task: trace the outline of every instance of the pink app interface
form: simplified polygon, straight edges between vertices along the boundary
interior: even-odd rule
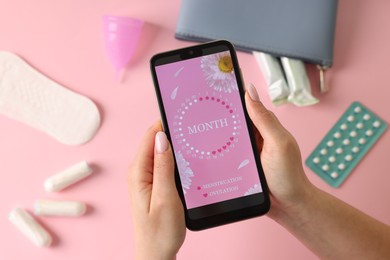
[[[262,192],[260,182],[247,127],[234,72],[231,57],[229,51],[225,51],[209,55],[157,66],[156,71],[167,119],[186,204],[188,209],[194,208],[248,195]]]

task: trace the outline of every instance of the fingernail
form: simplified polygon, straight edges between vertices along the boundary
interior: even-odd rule
[[[248,90],[248,92],[252,100],[258,102],[260,101],[256,88],[252,85],[254,84],[250,84]]]
[[[161,153],[165,152],[168,148],[168,141],[165,133],[163,132],[159,132],[156,134],[155,143],[157,153]]]

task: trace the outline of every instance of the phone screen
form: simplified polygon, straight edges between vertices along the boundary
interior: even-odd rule
[[[235,210],[264,202],[263,191],[259,176],[259,169],[256,161],[242,102],[242,97],[237,79],[240,73],[236,71],[238,67],[233,65],[231,50],[223,45],[204,49],[193,58],[191,54],[185,58],[174,55],[156,62],[154,67],[167,124],[173,149],[182,190],[187,210],[192,218],[200,218],[222,213],[227,210]],[[245,201],[236,199],[252,195],[257,195],[254,199]]]

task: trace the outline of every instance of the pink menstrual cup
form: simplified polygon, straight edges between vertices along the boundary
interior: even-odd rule
[[[134,53],[139,40],[140,35],[144,22],[140,20],[128,17],[114,16],[103,16],[104,33],[106,49],[107,49],[109,59],[113,65],[116,71],[118,81],[120,81],[124,70],[126,66],[131,59]]]

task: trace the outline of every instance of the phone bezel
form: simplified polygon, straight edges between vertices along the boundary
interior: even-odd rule
[[[151,58],[150,63],[151,70],[164,130],[171,144],[172,142],[159,84],[155,67],[161,65],[198,57],[223,51],[229,51],[232,59],[234,71],[236,78],[242,105],[245,117],[246,125],[248,130],[262,188],[263,192],[203,206],[195,209],[203,209],[223,208],[247,203],[247,207],[238,209],[201,218],[193,219],[189,211],[194,209],[187,209],[185,200],[177,167],[175,162],[175,179],[178,192],[183,204],[187,228],[191,230],[201,230],[234,222],[262,215],[268,212],[270,205],[269,193],[263,170],[262,168],[253,130],[253,126],[246,109],[244,96],[245,92],[240,69],[236,53],[233,44],[225,40],[215,41],[196,45],[184,48],[156,54]],[[256,204],[262,200],[261,204]]]

